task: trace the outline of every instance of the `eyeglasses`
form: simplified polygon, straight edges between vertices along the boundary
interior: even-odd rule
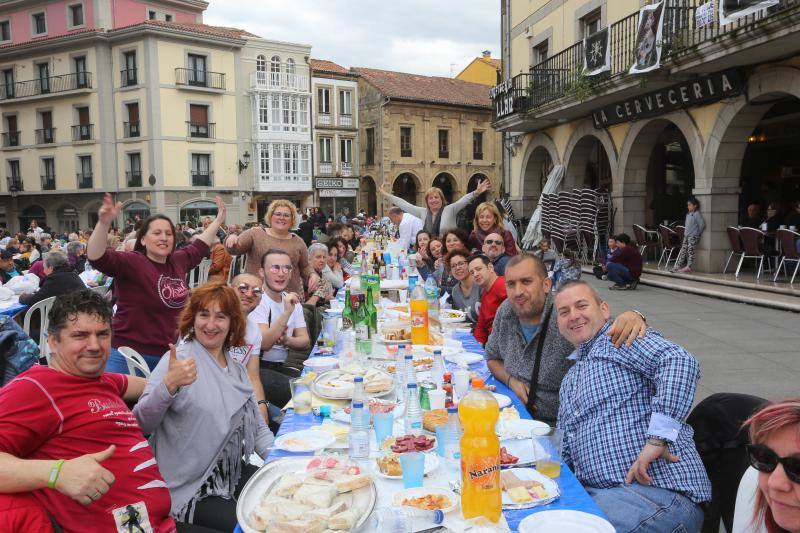
[[[496,245],[500,245],[504,244],[504,241],[500,240],[486,239],[485,238],[484,243],[491,245],[496,244]]]
[[[783,467],[786,475],[793,483],[800,484],[800,457],[779,457],[775,452],[765,445],[753,444],[747,444],[746,448],[748,455],[750,464],[757,470],[764,473],[772,473],[780,462]]]
[[[294,267],[291,265],[271,265],[269,268],[270,272],[277,274],[278,273],[282,271],[283,273],[288,274],[292,272]]]
[[[465,261],[460,261],[462,262],[452,263],[451,266],[452,269],[458,268],[461,268],[467,266],[468,263]]]
[[[246,294],[251,291],[253,295],[257,297],[262,295],[263,291],[260,287],[254,287],[249,285],[245,283],[240,283],[237,288],[241,294]]]
[[[274,217],[283,218],[292,218],[292,217],[291,213],[275,212],[274,212],[272,216]]]

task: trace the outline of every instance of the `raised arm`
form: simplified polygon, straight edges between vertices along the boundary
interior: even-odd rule
[[[122,207],[122,202],[114,202],[110,193],[105,193],[103,203],[98,213],[98,221],[88,241],[86,253],[89,261],[95,261],[104,255],[106,250],[108,233],[112,223],[117,218]]]
[[[220,196],[216,196],[215,200],[218,210],[217,215],[213,221],[209,225],[197,238],[205,242],[210,247],[214,243],[214,239],[222,223],[224,223],[226,216],[226,208],[224,202]]]
[[[416,216],[424,221],[427,213],[427,208],[414,205],[408,202],[403,199],[393,195],[385,190],[383,183],[379,189],[380,193],[390,200],[394,204],[406,212]]]
[[[456,214],[459,212],[482,194],[491,188],[490,180],[486,179],[478,183],[477,188],[472,192],[465,195],[455,202],[444,207],[449,209],[454,210]]]

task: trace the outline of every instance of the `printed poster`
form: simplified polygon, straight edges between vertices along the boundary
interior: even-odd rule
[[[610,31],[610,26],[591,35],[584,38],[584,69],[587,76],[592,76],[611,70]]]
[[[778,4],[780,0],[716,0],[719,5],[719,13],[720,25],[726,25],[748,15]]]
[[[639,14],[639,21],[634,50],[634,62],[629,71],[630,74],[646,73],[660,68],[660,63],[662,47],[662,34],[664,11],[664,0],[660,2],[643,7]]]

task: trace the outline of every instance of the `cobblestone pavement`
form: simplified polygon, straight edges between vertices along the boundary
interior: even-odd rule
[[[608,301],[614,315],[627,309],[636,309],[645,314],[650,325],[672,341],[681,345],[696,356],[701,365],[702,376],[698,387],[695,403],[716,392],[737,392],[751,394],[775,400],[791,397],[800,397],[800,314],[776,310],[686,293],[642,285],[634,291],[609,291],[610,282],[597,280],[590,275],[584,275],[600,292],[601,296]]]

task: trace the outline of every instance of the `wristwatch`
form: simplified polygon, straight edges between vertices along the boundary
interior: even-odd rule
[[[646,442],[651,445],[659,447],[666,447],[668,442],[664,439],[652,437],[648,437]]]
[[[647,322],[646,318],[643,313],[635,309],[633,309],[632,312],[638,315],[647,326]]]

